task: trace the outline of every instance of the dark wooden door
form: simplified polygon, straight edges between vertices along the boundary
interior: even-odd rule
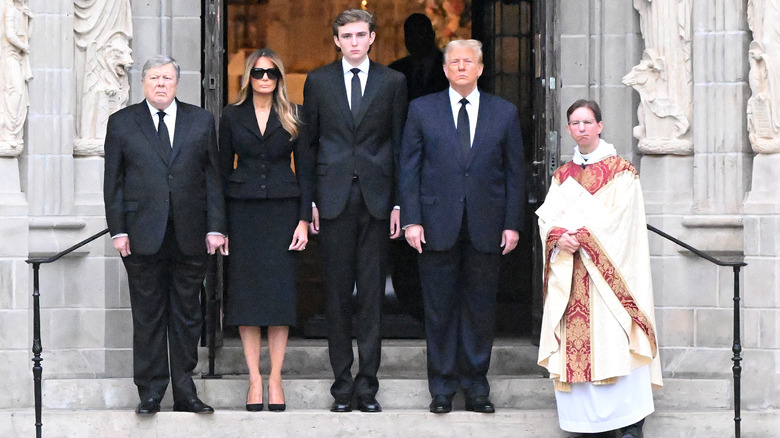
[[[556,2],[539,0],[476,0],[472,2],[473,37],[483,42],[484,70],[479,86],[508,100],[517,106],[523,135],[526,164],[526,186],[528,194],[526,209],[526,229],[516,250],[503,260],[498,321],[499,334],[517,334],[537,339],[541,318],[541,250],[535,211],[543,200],[549,186],[549,177],[556,166],[558,157],[557,108],[555,78],[557,69],[554,21]]]

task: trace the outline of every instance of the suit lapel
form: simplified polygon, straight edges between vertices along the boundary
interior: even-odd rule
[[[246,100],[239,106],[239,110],[237,112],[239,125],[241,125],[259,139],[260,141],[263,136],[260,132],[252,101],[252,97],[248,96]]]
[[[475,154],[479,152],[481,139],[485,135],[484,131],[489,128],[488,125],[490,118],[490,109],[489,100],[482,90],[480,90],[479,107],[477,118],[477,123],[471,149],[468,155],[467,168],[471,163]]]
[[[190,132],[190,127],[192,119],[189,115],[190,108],[186,104],[180,103],[177,98],[177,114],[173,146],[172,148],[170,162],[174,160],[180,151],[183,144],[186,144],[188,136]]]
[[[337,114],[341,115],[346,122],[349,129],[354,130],[356,125],[353,120],[347,97],[347,93],[345,85],[344,76],[342,65],[340,60],[331,64],[332,67],[330,73],[331,78],[329,82],[332,84],[331,90],[333,98],[332,102],[336,102],[336,110]]]
[[[165,151],[166,146],[160,141],[149,107],[145,100],[135,105],[134,117],[136,122],[146,138],[147,138],[149,144],[166,164],[167,166],[170,162],[170,151]]]
[[[268,136],[272,134],[275,130],[282,127],[281,121],[278,115],[275,110],[270,110],[269,117],[266,123],[266,127],[265,131],[262,135],[263,138],[268,138]]]

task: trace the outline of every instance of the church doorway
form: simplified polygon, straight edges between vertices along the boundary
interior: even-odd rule
[[[526,218],[527,228],[517,249],[503,260],[497,320],[497,335],[535,338],[541,315],[541,262],[534,211],[541,203],[546,192],[550,173],[557,163],[557,113],[554,44],[554,2],[535,0],[203,0],[203,78],[203,105],[218,118],[222,108],[233,101],[238,91],[245,57],[257,48],[269,47],[278,53],[285,64],[290,98],[299,105],[303,100],[303,85],[308,72],[340,57],[332,41],[331,21],[343,9],[365,7],[377,16],[377,36],[370,55],[373,60],[386,65],[407,55],[403,23],[410,14],[421,13],[431,18],[440,48],[455,38],[474,38],[482,41],[485,69],[479,86],[510,101],[518,107],[525,146],[528,199]],[[415,262],[403,248],[405,242],[397,242],[392,252],[383,326],[383,337],[417,337],[422,336],[420,291],[409,266]],[[305,253],[298,294],[299,336],[324,336],[323,299],[315,241]]]

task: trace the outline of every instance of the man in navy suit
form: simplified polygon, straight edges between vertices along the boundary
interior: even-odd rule
[[[446,413],[452,410],[452,398],[460,386],[464,393],[467,410],[490,413],[495,409],[489,398],[488,371],[493,340],[500,259],[516,247],[523,224],[524,201],[523,152],[519,122],[516,107],[501,98],[484,93],[477,88],[477,81],[483,70],[481,43],[475,40],[457,40],[449,43],[445,49],[444,70],[450,85],[448,90],[419,98],[411,102],[404,131],[401,158],[401,213],[407,242],[420,253],[418,259],[422,284],[426,327],[429,389],[432,395],[431,412]]]
[[[382,409],[375,397],[378,390],[377,372],[379,367],[381,350],[380,326],[381,302],[385,289],[385,261],[389,237],[400,237],[400,215],[397,208],[398,159],[407,104],[405,78],[402,74],[369,60],[368,53],[375,38],[373,14],[359,9],[343,11],[335,20],[332,27],[334,42],[343,55],[342,59],[310,72],[304,86],[304,113],[307,132],[316,161],[315,204],[311,232],[320,236],[327,318],[329,355],[334,377],[331,393],[335,400],[330,410],[337,412],[351,412],[353,395],[357,396],[358,408],[364,412],[378,412]],[[355,306],[359,367],[354,379],[350,369],[354,360],[351,339],[353,290],[357,287]]]
[[[142,415],[157,413],[170,379],[173,392],[174,410],[201,413],[212,413],[213,409],[198,398],[192,376],[197,360],[197,347],[201,329],[200,289],[205,276],[208,255],[224,249],[226,228],[223,195],[219,176],[215,124],[210,112],[175,99],[180,72],[178,64],[171,57],[156,55],[147,61],[142,70],[144,101],[121,110],[109,117],[105,142],[104,196],[107,222],[115,249],[119,252],[127,272],[133,320],[133,359],[134,379],[141,400],[135,412]]]

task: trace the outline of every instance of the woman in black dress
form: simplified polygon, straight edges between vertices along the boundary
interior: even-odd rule
[[[287,93],[283,66],[279,57],[269,49],[261,49],[252,53],[247,59],[238,101],[224,109],[220,122],[219,142],[221,165],[226,196],[230,255],[228,270],[228,291],[224,324],[238,326],[249,371],[250,381],[245,409],[252,411],[263,410],[263,385],[260,370],[261,326],[266,326],[271,367],[268,384],[268,409],[281,412],[285,407],[281,373],[290,325],[296,324],[295,291],[297,265],[295,251],[304,251],[308,238],[307,229],[312,210],[313,164],[303,135],[296,105],[290,102]],[[291,152],[294,158],[296,172],[291,167]]]

